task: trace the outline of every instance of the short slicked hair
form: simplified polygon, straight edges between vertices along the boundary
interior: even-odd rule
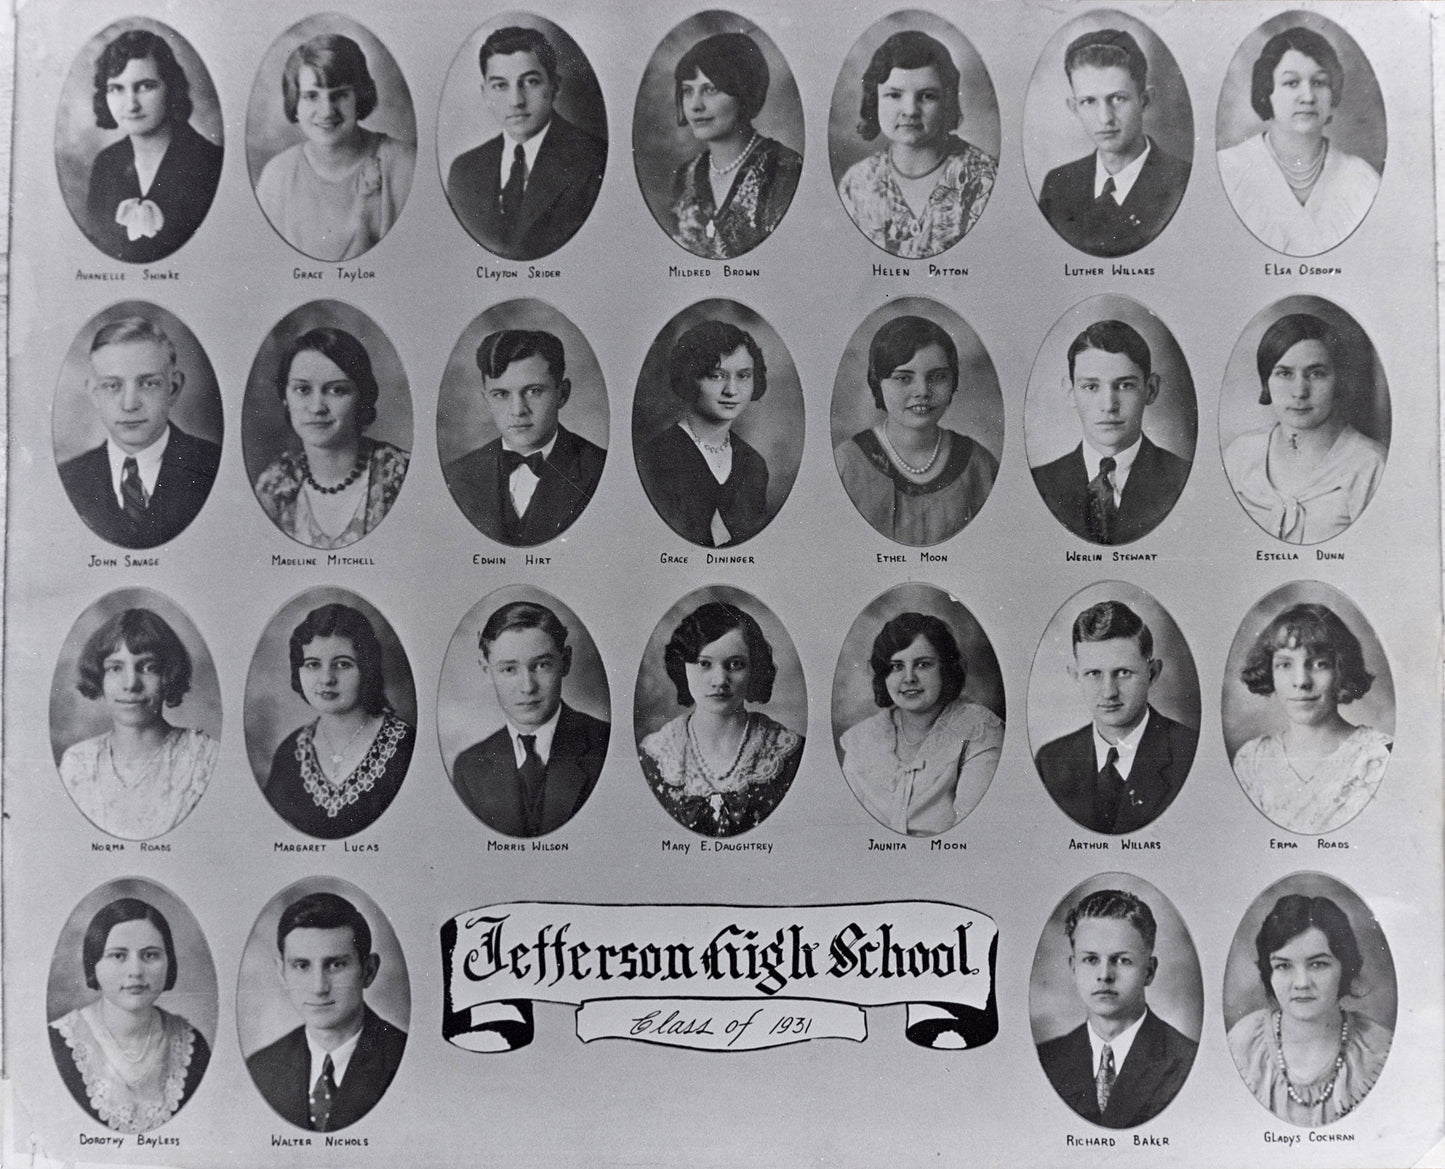
[[[1119,67],[1127,71],[1141,94],[1147,87],[1147,58],[1133,36],[1127,31],[1109,28],[1096,30],[1083,34],[1070,43],[1065,53],[1064,66],[1066,75],[1071,81],[1074,70],[1082,65],[1100,68]]]
[[[1074,377],[1075,361],[1077,355],[1087,350],[1096,350],[1124,355],[1139,368],[1143,377],[1148,378],[1152,370],[1151,352],[1148,345],[1140,333],[1127,323],[1117,320],[1103,320],[1091,324],[1076,337],[1068,349],[1067,358],[1070,380]]]
[[[1103,889],[1088,893],[1068,914],[1065,921],[1065,930],[1072,946],[1075,931],[1079,921],[1087,919],[1116,919],[1126,921],[1138,931],[1148,950],[1152,953],[1157,935],[1157,923],[1148,905],[1136,895],[1126,891],[1111,889]]]
[[[507,329],[488,334],[479,345],[476,355],[476,364],[484,379],[501,377],[512,363],[534,356],[542,356],[555,383],[560,386],[565,377],[565,354],[562,342],[553,334],[541,330]]]
[[[559,653],[566,649],[568,634],[566,626],[551,609],[538,603],[526,601],[516,601],[504,605],[491,614],[481,630],[478,641],[479,648],[485,657],[489,657],[490,646],[505,632],[540,628],[553,642]]]
[[[560,89],[561,83],[556,50],[544,34],[537,29],[518,26],[507,26],[493,31],[484,41],[478,53],[479,68],[482,78],[486,78],[488,60],[494,56],[507,56],[519,53],[529,53],[536,57],[554,88]]]
[[[1146,623],[1129,607],[1115,599],[1097,603],[1082,611],[1074,620],[1071,633],[1071,646],[1076,647],[1082,642],[1101,642],[1118,639],[1135,639],[1144,659],[1151,660],[1154,646],[1152,633]]]
[[[297,929],[322,929],[348,928],[352,931],[354,947],[360,961],[364,963],[372,952],[372,934],[366,919],[351,902],[337,894],[328,892],[316,892],[307,895],[290,904],[282,913],[277,926],[277,951],[284,957],[284,945],[287,935]]]

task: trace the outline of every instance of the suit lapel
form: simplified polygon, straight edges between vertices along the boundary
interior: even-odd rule
[[[587,778],[577,759],[586,751],[586,743],[571,709],[564,704],[561,709],[546,771],[541,829],[544,834],[570,818],[587,783]]]
[[[569,176],[567,171],[569,138],[567,123],[554,112],[550,129],[539,150],[532,171],[529,176],[514,237],[519,240],[525,237],[539,218],[547,212],[569,184]]]
[[[1105,1115],[1119,1126],[1130,1126],[1137,1111],[1141,1098],[1146,1097],[1152,1089],[1161,1061],[1160,1043],[1161,1035],[1155,1024],[1155,1017],[1150,1013],[1145,1018],[1111,1091]]]
[[[1069,1106],[1086,1119],[1098,1121],[1099,1115],[1093,1069],[1093,1057],[1086,1024],[1069,1035],[1069,1047],[1065,1066],[1066,1072],[1063,1082],[1058,1086],[1061,1095]]]

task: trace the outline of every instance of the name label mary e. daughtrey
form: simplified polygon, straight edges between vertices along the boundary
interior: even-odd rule
[[[441,926],[444,989],[443,1036],[456,1046],[479,1052],[511,1051],[532,1042],[534,1000],[576,1006],[579,1039],[618,1038],[715,1051],[752,1050],[821,1038],[866,1039],[865,1007],[907,1004],[906,1037],[921,1046],[945,1049],[974,1048],[991,1041],[998,1029],[994,984],[997,932],[995,921],[976,910],[937,901],[889,902],[810,906],[634,905],[516,902],[481,907],[458,915]]]

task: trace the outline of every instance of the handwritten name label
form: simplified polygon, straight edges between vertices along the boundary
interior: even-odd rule
[[[159,281],[180,281],[180,273],[175,269],[156,270],[148,269],[142,269],[143,282]]]
[[[1297,842],[1271,838],[1269,842],[1269,846],[1271,850],[1296,850],[1298,846]]]
[[[876,277],[911,277],[911,269],[905,266],[887,266],[875,263],[872,266],[872,274]]]
[[[906,843],[901,841],[879,841],[870,837],[867,843],[867,851],[880,851],[895,852],[907,850]]]
[[[1298,267],[1298,274],[1304,276],[1316,276],[1343,275],[1343,268],[1336,266],[1321,267],[1302,262]],[[1296,274],[1293,266],[1267,262],[1264,265],[1264,274],[1268,276],[1290,276]]]
[[[1316,839],[1316,845],[1317,849],[1347,850],[1351,848],[1350,842],[1345,840],[1332,840],[1320,837]]]
[[[1273,551],[1256,550],[1255,557],[1256,561],[1298,561],[1300,558],[1298,553]]]
[[[273,852],[320,853],[326,851],[326,845],[322,843],[296,843],[275,841],[273,845]]]
[[[360,843],[348,841],[343,841],[343,852],[348,853],[380,853],[380,847],[378,843]]]
[[[477,566],[506,566],[508,560],[503,556],[487,556],[480,554],[473,554],[471,558],[472,565]]]
[[[285,556],[278,554],[273,554],[271,558],[271,566],[314,567],[319,563],[316,557],[305,557]]]
[[[544,566],[553,564],[553,558],[549,556],[544,556],[528,553],[524,555],[524,564],[530,566]]]
[[[1347,555],[1343,552],[1333,552],[1320,549],[1316,549],[1316,561],[1344,561]]]
[[[967,842],[934,839],[930,841],[930,852],[962,851],[967,849]]]
[[[329,567],[341,566],[346,567],[375,566],[376,562],[372,557],[341,555],[334,553],[329,553],[327,557],[327,563]]]
[[[712,273],[710,269],[704,268],[686,268],[670,264],[668,274],[670,278],[706,278],[711,277]]]
[[[486,852],[521,852],[525,851],[525,845],[519,842],[488,840]]]
[[[540,268],[533,265],[528,265],[527,275],[529,279],[548,279],[559,278],[563,275],[560,269],[554,269]]]
[[[146,853],[151,852],[164,853],[168,853],[172,851],[172,847],[170,843],[162,843],[140,842],[139,848],[141,852]]]
[[[948,555],[945,553],[935,553],[924,550],[919,552],[919,561],[922,563],[948,563]]]
[[[312,280],[319,281],[323,279],[324,275],[323,271],[318,269],[314,270],[295,267],[292,274],[294,280]]]
[[[1162,843],[1157,840],[1142,841],[1125,837],[1118,841],[1119,850],[1162,850]]]
[[[160,566],[162,560],[158,557],[136,557],[128,554],[120,558],[98,556],[91,553],[86,566],[91,568],[104,567],[150,568]]]
[[[311,1138],[303,1137],[285,1136],[273,1133],[271,1137],[271,1147],[309,1147],[313,1144]]]
[[[1107,842],[1099,842],[1079,841],[1071,838],[1068,843],[1068,850],[1072,851],[1081,850],[1087,850],[1106,851],[1109,846]]]
[[[707,565],[724,564],[745,564],[752,565],[756,563],[755,558],[751,555],[730,555],[716,554],[711,552],[706,554],[706,561]]]
[[[941,265],[928,263],[928,276],[933,277],[968,277],[969,269],[965,267]]]
[[[884,553],[876,553],[876,562],[880,564],[906,563],[906,556],[902,554]]]
[[[686,565],[689,558],[685,555],[678,555],[664,552],[660,554],[659,563],[664,564],[675,564]]]
[[[126,281],[126,272],[112,272],[90,271],[82,269],[77,269],[75,277],[76,281]]]
[[[480,264],[475,270],[476,278],[484,280],[498,281],[516,279],[520,275],[517,271],[510,269],[496,269]]]
[[[93,841],[91,844],[91,851],[96,852],[125,852],[125,845],[119,842],[101,841]]]
[[[755,842],[720,840],[700,840],[699,845],[699,853],[711,852],[726,853],[758,852],[768,854],[772,852],[774,845],[770,842]]]
[[[1100,562],[1103,558],[1102,553],[1082,553],[1070,550],[1065,553],[1066,562]]]
[[[1065,1137],[1065,1145],[1070,1148],[1081,1147],[1116,1147],[1116,1141],[1114,1137],[1102,1136],[1076,1136],[1068,1133]]]

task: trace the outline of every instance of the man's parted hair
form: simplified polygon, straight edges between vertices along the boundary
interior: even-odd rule
[[[107,346],[138,342],[154,343],[162,348],[172,366],[177,364],[177,353],[174,343],[158,324],[146,317],[134,315],[117,319],[102,326],[94,335],[89,350],[92,355],[98,350]]]
[[[508,26],[493,31],[484,41],[479,51],[479,66],[482,77],[486,78],[488,61],[493,56],[507,56],[519,53],[529,53],[535,56],[547,75],[554,88],[560,89],[561,85],[556,51],[542,31],[528,27]]]
[[[1105,320],[1092,323],[1076,337],[1068,349],[1067,358],[1070,380],[1074,377],[1075,360],[1079,353],[1089,350],[1123,354],[1140,369],[1142,376],[1147,379],[1152,369],[1150,348],[1143,337],[1130,324],[1117,320]]]
[[[1151,659],[1154,647],[1152,634],[1146,623],[1129,607],[1115,599],[1096,603],[1083,611],[1074,619],[1071,635],[1071,646],[1076,647],[1082,642],[1102,642],[1117,639],[1134,639],[1146,661]]]
[[[1116,919],[1126,921],[1137,930],[1149,951],[1153,951],[1157,934],[1157,924],[1149,906],[1137,896],[1126,891],[1104,888],[1088,894],[1068,913],[1065,922],[1066,933],[1072,946],[1076,926],[1083,919]]]
[[[565,377],[565,356],[563,344],[555,335],[541,330],[505,329],[488,334],[479,345],[476,355],[476,364],[484,379],[501,377],[512,363],[536,356],[543,358],[555,383],[560,386]]]
[[[541,629],[553,642],[560,654],[566,647],[568,632],[563,622],[546,606],[531,601],[516,601],[504,605],[491,614],[480,632],[478,644],[484,656],[489,657],[490,646],[505,632],[514,630]]]
[[[1065,54],[1064,67],[1066,75],[1071,81],[1074,70],[1082,65],[1100,68],[1120,67],[1126,70],[1142,95],[1147,86],[1147,59],[1134,37],[1126,31],[1111,28],[1091,31],[1080,36],[1070,43]]]
[[[372,952],[372,934],[366,919],[353,904],[338,894],[327,892],[314,892],[288,905],[281,915],[277,928],[277,951],[284,956],[284,942],[288,934],[297,929],[323,929],[348,928],[352,931],[355,951],[363,964]]]

